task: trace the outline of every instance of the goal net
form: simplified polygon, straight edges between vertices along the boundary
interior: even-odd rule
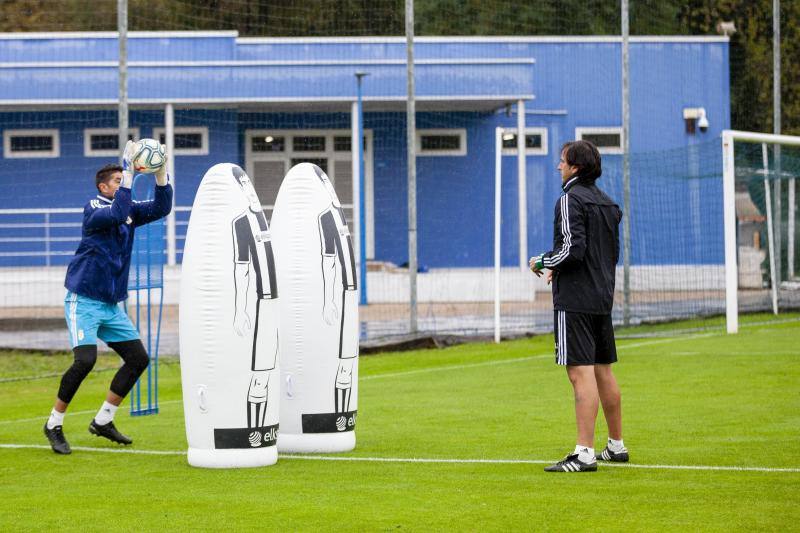
[[[750,30],[720,36],[708,21],[732,18],[731,8],[637,0],[630,11],[630,205],[624,205],[621,101],[621,14],[617,0],[500,0],[488,2],[414,1],[414,97],[409,99],[405,3],[399,0],[286,2],[282,0],[157,1],[127,0],[126,75],[129,137],[154,138],[169,145],[176,206],[164,226],[163,275],[164,319],[160,341],[164,354],[177,353],[177,308],[183,247],[195,195],[205,171],[218,162],[238,163],[249,175],[269,220],[282,178],[295,163],[312,162],[324,170],[335,188],[354,237],[363,299],[360,311],[362,343],[413,342],[417,336],[510,336],[553,331],[551,288],[527,269],[528,258],[553,247],[553,207],[562,191],[557,166],[564,141],[590,139],[602,152],[603,176],[597,184],[621,205],[630,224],[628,270],[619,262],[614,318],[617,325],[692,319],[691,327],[720,327],[726,308],[726,261],[721,133],[726,128],[767,130],[771,113],[768,99],[749,90],[772,66],[759,51],[770,45],[766,7],[759,5]],[[66,267],[80,241],[83,207],[95,194],[93,178],[99,167],[119,160],[120,80],[117,0],[63,0],[55,11],[42,1],[19,0],[0,11],[0,138],[0,348],[67,349],[63,318],[63,286]],[[795,194],[797,147],[774,139],[751,143],[736,139],[734,203],[733,259],[738,273],[732,290],[737,311],[787,309],[796,293]],[[702,111],[710,126],[690,129],[686,115]],[[586,87],[573,81],[575,71],[597,74],[596,83]],[[798,131],[794,116],[787,112],[786,131]],[[413,128],[406,107],[411,99],[415,109]],[[763,163],[761,142],[767,142],[767,163]],[[775,267],[770,271],[769,256],[774,247]],[[418,270],[412,277],[412,247]]]
[[[733,131],[725,131],[723,135],[724,179],[726,211],[725,221],[727,310],[728,332],[736,332],[738,312],[769,311],[775,314],[785,310],[800,307],[800,261],[798,254],[798,206],[795,182],[800,175],[800,137]]]

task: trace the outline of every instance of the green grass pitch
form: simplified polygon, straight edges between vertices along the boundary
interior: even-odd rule
[[[778,321],[763,315],[744,318],[740,334],[728,337],[718,328],[662,337],[661,328],[651,329],[653,336],[619,340],[620,362],[615,369],[623,391],[624,437],[632,458],[631,466],[601,466],[597,473],[555,474],[542,472],[543,467],[572,449],[575,437],[571,389],[563,369],[554,365],[550,336],[492,344],[468,344],[447,349],[366,356],[361,358],[356,451],[330,457],[281,456],[276,466],[258,469],[206,470],[187,466],[179,366],[174,363],[161,365],[161,414],[131,418],[124,403],[116,424],[135,439],[129,453],[104,453],[124,449],[90,435],[86,428],[103,397],[118,362],[115,356],[102,356],[76,397],[65,421],[65,432],[75,450],[71,456],[56,456],[48,448],[41,429],[70,356],[0,353],[0,531],[335,530],[435,530],[504,531],[527,530],[791,530],[800,522],[800,315],[782,315]],[[601,449],[607,433],[600,416],[595,446]],[[691,330],[693,322],[676,326]]]

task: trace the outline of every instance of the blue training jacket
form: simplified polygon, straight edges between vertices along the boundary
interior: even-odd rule
[[[73,293],[107,303],[114,304],[127,299],[127,288],[135,228],[162,218],[171,212],[173,191],[171,185],[155,186],[154,200],[137,202],[131,200],[131,189],[120,187],[112,200],[99,195],[84,206],[84,217],[82,227],[82,239],[68,267],[64,286]]]

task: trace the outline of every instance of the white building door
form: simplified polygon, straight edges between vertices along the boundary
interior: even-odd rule
[[[280,185],[291,166],[304,162],[316,164],[326,173],[333,184],[351,228],[353,211],[351,130],[245,130],[245,165],[267,216],[270,220]],[[366,255],[368,259],[374,258],[374,218],[373,183],[372,130],[365,130],[364,151],[365,181]]]

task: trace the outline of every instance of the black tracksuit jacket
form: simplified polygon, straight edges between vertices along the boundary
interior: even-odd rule
[[[619,255],[619,224],[623,215],[618,205],[595,185],[594,181],[575,177],[566,182],[563,187],[564,193],[555,205],[553,250],[543,254],[544,267],[553,270],[552,291],[554,310],[594,314],[611,314],[615,283],[615,270]]]

